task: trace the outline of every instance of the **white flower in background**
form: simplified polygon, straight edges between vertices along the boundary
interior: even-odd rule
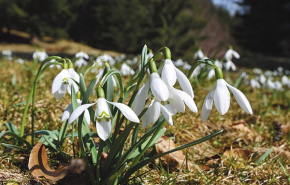
[[[61,69],[61,65],[50,64],[52,65],[49,66],[51,69],[55,67],[58,69]],[[48,62],[50,63],[57,62],[55,61],[57,60],[53,59],[50,61]]]
[[[260,74],[258,75],[262,74],[262,70],[258,68],[254,68],[253,71],[254,74]]]
[[[231,70],[236,71],[236,67],[234,63],[233,62],[229,60],[229,62],[228,60],[225,64],[225,70],[227,71]]]
[[[206,97],[203,104],[201,115],[202,121],[205,122],[208,118],[212,109],[213,101],[215,104],[215,106],[219,113],[223,115],[228,111],[230,104],[230,93],[228,89],[228,87],[233,94],[236,100],[241,107],[244,111],[250,114],[254,114],[253,113],[251,106],[249,102],[243,93],[239,90],[230,85],[223,79],[218,79],[216,84],[215,86],[209,93]]]
[[[227,62],[225,64],[225,70],[229,71],[231,68],[234,72],[236,70],[236,66],[235,65],[232,61],[233,56],[234,57],[238,59],[240,58],[240,55],[230,47],[230,48],[225,54],[225,58]]]
[[[126,55],[122,54],[123,55],[116,56],[115,59],[116,62],[122,62],[124,59],[125,61]]]
[[[75,62],[75,66],[78,67],[80,67],[84,65],[87,65],[87,61],[85,61],[89,59],[89,55],[86,53],[81,51],[77,53],[76,52],[75,56],[77,59]]]
[[[191,65],[186,62],[184,62],[183,69],[186,70],[190,70],[191,69]]]
[[[255,79],[251,79],[250,82],[250,86],[253,88],[261,88],[261,87],[260,83],[256,80]]]
[[[279,74],[279,72],[277,71],[273,71],[272,74],[274,76],[278,76]]]
[[[167,86],[157,73],[152,73],[151,72],[149,81],[148,81],[141,87],[136,95],[134,102],[133,107],[134,112],[138,115],[141,113],[144,108],[146,100],[147,99],[150,97],[149,92],[150,88],[153,95],[156,99],[160,101],[164,101],[168,100],[169,96],[169,91]]]
[[[175,85],[176,81],[178,81],[182,90],[186,92],[188,94],[193,98],[194,94],[192,88],[192,87],[189,81],[182,71],[175,67],[173,63],[170,59],[166,59],[164,62],[164,63],[163,67],[160,68],[162,80],[164,81],[166,85],[173,87]]]
[[[234,56],[237,60],[238,59],[240,58],[240,55],[230,47],[226,53],[225,54],[225,58],[227,61],[231,61]]]
[[[272,71],[268,70],[266,71],[265,71],[264,75],[268,77],[269,76],[273,76],[273,75]]]
[[[70,103],[69,105],[65,110],[62,116],[62,121],[64,121],[68,120],[73,111],[72,103],[71,105]],[[84,115],[84,117],[87,123],[90,124],[90,115],[88,110],[87,109],[83,112],[85,112]],[[79,99],[77,99],[78,107],[81,105],[82,101]]]
[[[281,82],[277,81],[273,82],[275,83],[275,89],[279,91],[283,91],[284,90],[282,85]]]
[[[205,57],[204,53],[200,50],[202,49],[198,49],[198,50],[194,55],[194,59],[204,59]]]
[[[191,78],[198,76],[198,75],[200,72],[202,68],[201,69],[201,65],[200,65],[196,67],[192,73],[190,77]]]
[[[40,62],[44,61],[47,57],[48,59],[48,54],[44,51],[46,50],[36,50],[33,54],[33,56],[32,56],[34,60],[38,60]]]
[[[214,60],[216,61],[214,62],[216,66],[222,69],[223,67],[223,63],[218,60]]]
[[[214,69],[210,69],[210,71],[208,73],[207,78],[208,80],[212,79],[215,75],[215,70]]]
[[[20,58],[19,58],[14,61],[21,64],[24,64],[24,60]]]
[[[288,85],[290,82],[287,76],[283,75],[281,81],[283,85]]]
[[[52,88],[52,93],[56,98],[57,100],[61,98],[65,95],[65,94],[67,90],[70,95],[71,93],[71,86],[73,85],[74,88],[76,92],[78,91],[78,87],[76,83],[71,79],[73,78],[70,74],[67,68],[67,64],[65,62],[64,67],[64,69],[57,75],[53,81]]]
[[[184,61],[181,59],[179,59],[175,61],[174,64],[177,68],[178,67],[184,66]]]
[[[266,85],[265,84],[267,80],[266,77],[262,74],[259,76],[259,80],[262,85]]]
[[[146,56],[146,62],[151,59],[154,55],[152,52],[149,52]]]
[[[275,84],[272,80],[272,77],[269,77],[267,81],[267,87],[272,90],[272,89],[276,89],[276,85]]]
[[[119,109],[127,119],[133,122],[140,123],[139,119],[135,113],[133,112],[131,108],[126,105],[121,103],[111,102],[108,101],[104,98],[99,98],[95,103],[82,105],[77,108],[71,115],[68,122],[69,124],[73,122],[76,119],[86,110],[90,107],[96,104],[96,108],[94,120],[96,123],[97,132],[100,138],[104,141],[108,139],[112,131],[112,125],[111,121],[112,119],[112,115],[109,108],[108,103],[111,104]]]
[[[277,68],[277,71],[280,73],[278,74],[283,74],[284,69],[280,66]]]
[[[126,63],[129,65],[134,65],[140,60],[136,57],[135,56],[132,60],[128,59],[127,61],[126,59]]]
[[[242,72],[240,76],[242,78],[245,80],[247,79],[249,75],[245,72]]]
[[[286,69],[284,72],[286,75],[290,75],[290,71]]]
[[[115,61],[110,55],[106,54],[100,56],[98,56],[95,62],[96,63],[102,62],[103,61],[107,61],[108,62],[110,66],[114,66],[116,62]]]
[[[12,56],[12,51],[10,50],[2,50],[2,54],[5,59],[8,60],[12,60],[13,59]]]
[[[120,72],[123,76],[134,75],[135,73],[135,71],[134,70],[129,67],[131,66],[129,66],[125,63],[124,63],[121,65]]]

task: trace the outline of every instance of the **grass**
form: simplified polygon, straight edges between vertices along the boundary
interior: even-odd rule
[[[167,130],[165,135],[173,138],[177,146],[194,141],[218,130],[224,129],[224,133],[213,139],[195,146],[183,151],[189,162],[193,164],[196,168],[189,170],[174,169],[160,161],[156,161],[135,174],[136,178],[129,183],[134,184],[289,184],[289,159],[290,155],[289,136],[290,123],[289,88],[282,92],[271,91],[267,89],[252,89],[243,84],[239,89],[245,93],[253,108],[254,115],[249,115],[240,108],[232,95],[230,110],[222,117],[214,107],[207,123],[202,123],[200,116],[202,104],[206,95],[214,84],[214,80],[200,80],[198,87],[195,82],[192,83],[195,95],[195,101],[199,110],[196,114],[187,109],[185,113],[179,113],[174,116],[174,126],[166,125]],[[26,100],[38,68],[31,62],[27,62],[22,65],[14,62],[1,60],[0,65],[1,82],[0,87],[0,131],[6,130],[4,122],[11,122],[19,128]],[[52,81],[59,71],[55,69],[48,69],[42,77],[37,89],[36,105],[37,109],[36,116],[35,130],[47,129],[49,130],[60,129],[61,125],[60,119],[64,110],[70,102],[68,95],[57,102],[51,92]],[[28,155],[15,150],[9,149],[0,144],[0,184],[12,181],[17,184],[22,182],[37,183],[27,169]],[[71,145],[68,138],[64,151],[72,155]],[[226,75],[234,82],[239,73],[230,73]],[[7,137],[0,140],[1,143],[14,139]],[[25,133],[30,133],[30,125],[26,124]],[[57,156],[51,153],[51,157],[57,161]],[[44,180],[40,180],[42,184],[50,183]],[[252,69],[244,69],[250,73]],[[57,164],[51,159],[51,164]],[[31,139],[28,135],[27,140]]]

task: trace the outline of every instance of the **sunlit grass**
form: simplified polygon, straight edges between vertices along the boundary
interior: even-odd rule
[[[166,125],[167,130],[165,136],[173,137],[177,146],[194,141],[218,130],[224,129],[224,133],[210,140],[183,151],[188,160],[197,167],[191,171],[185,170],[173,169],[159,161],[145,167],[135,174],[136,178],[130,184],[142,183],[147,184],[288,184],[289,156],[290,158],[289,135],[290,123],[289,88],[282,92],[272,91],[265,88],[261,90],[248,88],[243,83],[240,88],[249,100],[253,109],[254,115],[249,115],[240,108],[233,96],[229,111],[222,117],[214,107],[210,116],[206,123],[202,123],[200,116],[201,108],[206,95],[214,85],[215,81],[200,80],[198,85],[192,81],[195,95],[195,101],[200,111],[196,114],[187,109],[185,113],[179,113],[174,116],[174,126]],[[25,102],[31,87],[39,65],[34,66],[33,62],[26,62],[24,65],[9,61],[0,61],[0,67],[1,80],[0,87],[0,131],[6,130],[4,123],[11,122],[19,128],[21,123]],[[48,68],[37,87],[36,106],[36,117],[35,130],[51,130],[60,129],[62,123],[60,119],[64,110],[70,102],[68,95],[57,102],[51,92],[51,83],[60,70]],[[28,155],[0,146],[0,155],[1,170],[13,170],[18,168],[25,171],[28,158]],[[234,149],[243,149],[251,151],[251,155],[236,156],[225,156],[225,152]],[[66,139],[64,151],[72,156],[72,147],[70,139]],[[234,83],[240,73],[228,73],[226,78]],[[274,147],[272,152],[257,164],[262,155],[272,147]],[[30,125],[26,124],[25,129],[26,134],[30,132]],[[57,158],[54,152],[51,157]],[[250,74],[252,69],[246,69]],[[97,74],[87,74],[93,77]],[[72,132],[70,126],[67,132]],[[92,125],[91,129],[96,130]],[[29,122],[32,117],[28,117]],[[27,140],[31,139],[28,135]],[[8,137],[5,139],[14,139]]]

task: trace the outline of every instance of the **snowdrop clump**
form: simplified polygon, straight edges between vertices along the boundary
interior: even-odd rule
[[[77,53],[76,52],[75,56],[77,59],[75,62],[75,66],[80,68],[81,67],[87,65],[87,61],[85,61],[89,59],[89,55],[86,53],[81,51]]]
[[[231,70],[236,71],[236,67],[234,63],[232,62],[232,58],[235,57],[237,59],[241,58],[240,57],[240,55],[230,47],[228,51],[225,54],[226,63],[225,64],[225,70],[227,71]]]
[[[42,50],[36,50],[33,54],[32,56],[34,60],[41,62],[45,60],[47,57],[48,59],[48,54],[46,53],[44,49],[40,49]]]

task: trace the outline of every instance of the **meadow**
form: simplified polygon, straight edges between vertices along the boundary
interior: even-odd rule
[[[216,84],[215,77],[208,79],[209,69],[201,69],[199,74],[189,79],[194,92],[194,99],[198,112],[194,113],[187,106],[184,113],[179,112],[172,116],[173,125],[163,124],[166,129],[163,139],[172,141],[167,143],[178,147],[222,130],[222,133],[201,143],[173,153],[166,157],[157,158],[134,173],[130,179],[129,184],[290,184],[290,178],[288,174],[290,151],[289,143],[290,137],[289,133],[290,127],[290,102],[289,81],[280,87],[276,86],[272,87],[270,82],[281,81],[283,76],[289,75],[287,69],[280,68],[270,71],[258,69],[241,68],[237,67],[236,71],[224,70],[223,75],[225,81],[242,91],[249,101],[253,111],[252,115],[248,114],[240,107],[231,93],[230,107],[226,114],[221,115],[214,106],[207,120],[203,122],[201,118],[201,111],[205,97]],[[25,105],[39,68],[40,62],[30,61],[18,62],[14,59],[8,59],[3,57],[0,61],[0,132],[10,131],[19,132],[22,122]],[[0,140],[0,184],[73,184],[70,180],[74,180],[77,185],[81,183],[76,179],[86,179],[83,184],[90,183],[87,169],[75,175],[71,173],[61,180],[57,182],[43,178],[33,176],[28,169],[29,157],[31,150],[24,147],[23,142],[10,135],[1,135]],[[57,100],[51,92],[51,87],[54,79],[62,70],[55,67],[46,69],[39,77],[35,99],[34,126],[34,131],[47,130],[52,131],[61,129],[63,124],[62,117],[64,111],[72,101],[67,92],[64,97]],[[63,153],[75,159],[80,149],[78,145],[78,137],[72,137],[72,134],[64,139],[60,152],[51,145],[47,144],[48,162],[51,168],[57,168],[61,163],[69,161],[63,155]],[[136,73],[141,59],[138,55],[135,59],[113,59],[117,61],[111,68],[120,69],[122,63],[128,63]],[[29,109],[23,138],[31,144],[32,138],[30,134],[32,129],[32,113]],[[160,140],[154,145],[150,146],[144,155],[150,156],[167,151],[164,149],[160,150]],[[88,85],[98,75],[101,67],[89,69],[84,82]],[[152,124],[143,129],[140,122],[138,136],[131,132],[127,138],[129,141],[132,137],[140,138],[148,131]],[[98,57],[89,59],[87,65],[75,68],[78,73],[85,73]],[[122,80],[126,85],[132,80],[132,74],[122,75]],[[34,145],[43,138],[43,133],[35,134]],[[128,105],[133,92],[128,92],[128,96],[124,98],[123,103]],[[260,89],[251,85],[251,79],[256,79],[260,84]],[[114,101],[118,101],[119,87],[114,87],[115,96]],[[90,99],[94,103],[98,98],[93,90]],[[96,132],[95,123],[91,122],[89,128],[91,132]],[[67,128],[66,134],[71,134],[73,128],[71,123]],[[96,146],[101,146],[99,137],[94,137]],[[123,150],[130,148],[129,142],[125,142]],[[120,126],[120,132],[124,131],[127,123]],[[266,79],[265,83],[261,83],[261,73]],[[179,67],[186,74],[190,70]],[[195,59],[189,63],[194,65]],[[147,81],[143,80],[141,86]]]

